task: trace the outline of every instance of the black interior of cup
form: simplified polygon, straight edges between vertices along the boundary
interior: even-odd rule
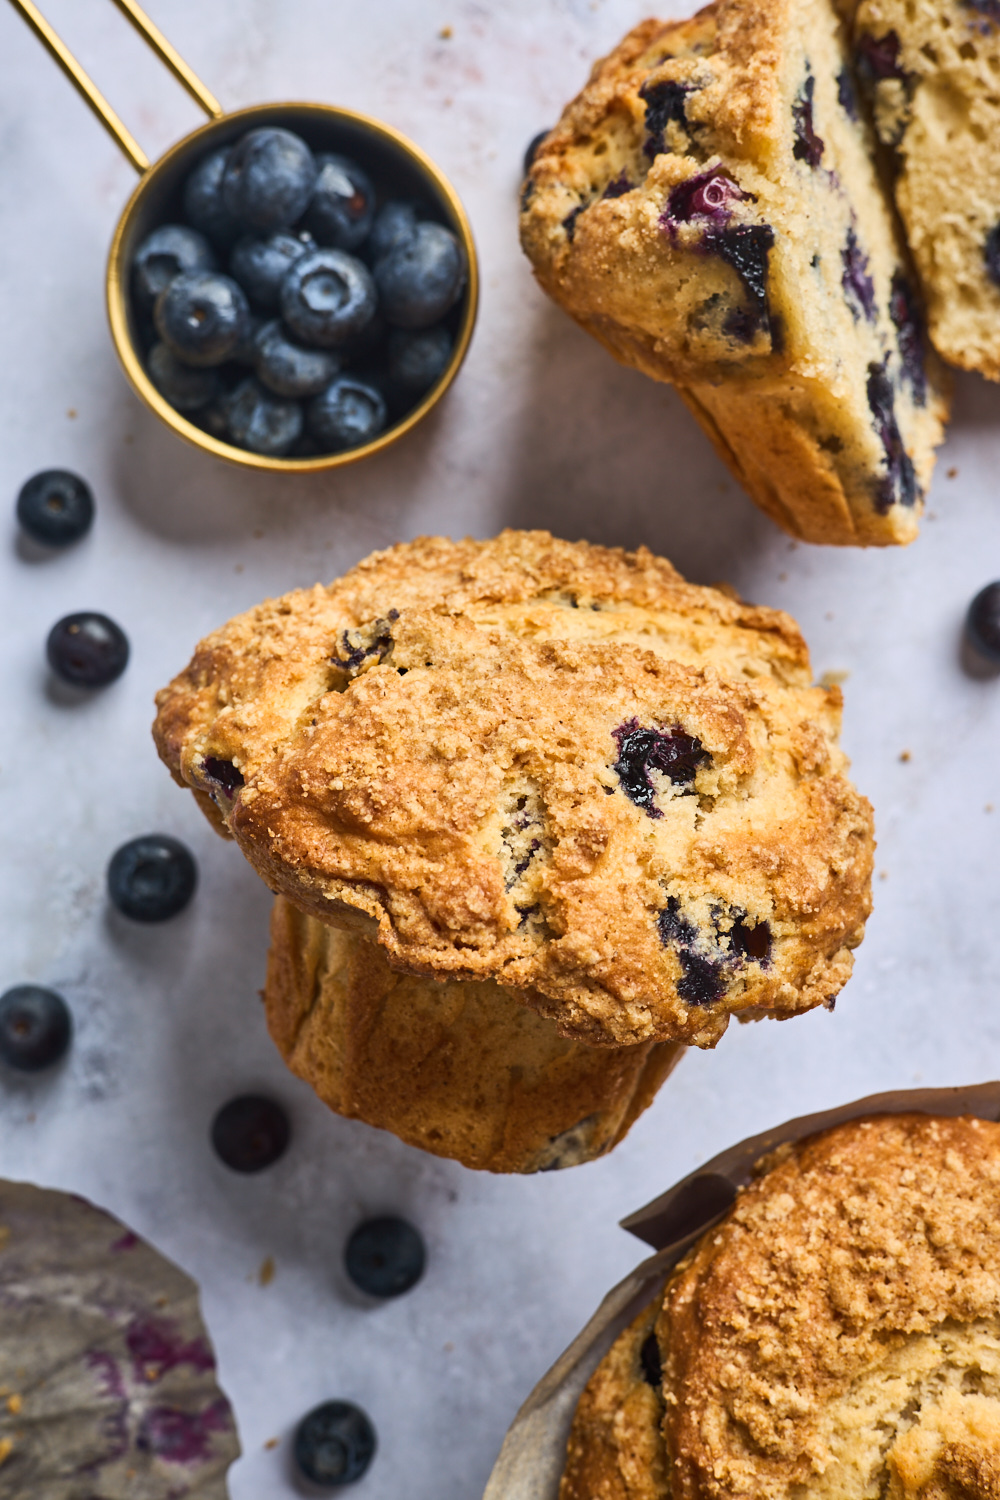
[[[314,152],[334,152],[352,158],[368,173],[376,190],[378,205],[395,198],[411,198],[426,208],[427,216],[449,227],[469,251],[464,229],[434,178],[408,150],[376,127],[338,113],[333,107],[309,104],[259,105],[212,122],[178,144],[150,169],[139,188],[122,235],[118,255],[122,292],[131,344],[143,368],[150,334],[140,321],[131,292],[131,264],[136,248],[153,229],[166,223],[183,223],[182,193],[186,178],[204,156],[261,126],[281,126],[298,134]],[[443,320],[456,343],[470,311],[471,290],[468,283],[462,297]],[[413,407],[422,406],[453,376],[454,358],[433,388],[415,401]],[[380,436],[381,441],[408,418],[409,412],[393,419]],[[199,429],[178,411],[177,419]],[[247,450],[232,448],[233,452],[245,457]],[[364,247],[356,253],[365,258]]]

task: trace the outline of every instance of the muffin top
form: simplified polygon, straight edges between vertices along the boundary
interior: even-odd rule
[[[429,976],[499,980],[570,1034],[608,1045],[671,1039],[714,1045],[733,1011],[786,1016],[830,1000],[845,982],[870,904],[871,808],[852,788],[838,744],[840,691],[810,686],[808,653],[794,622],[785,614],[744,604],[725,591],[688,585],[667,562],[642,549],[635,553],[557,541],[546,533],[507,532],[486,542],[424,538],[372,555],[331,586],[297,591],[241,615],[202,642],[188,668],[157,698],[156,745],[178,783],[190,785],[216,826],[231,833],[267,883],[322,920],[378,938],[393,966]]]
[[[860,1119],[773,1154],[764,1175],[744,1191],[722,1223],[708,1230],[667,1284],[654,1328],[648,1311],[622,1336],[580,1400],[561,1500],[584,1500],[584,1476],[605,1470],[611,1477],[606,1495],[663,1497],[670,1500],[829,1500],[875,1496],[907,1500],[994,1500],[1000,1488],[1000,1125],[970,1117],[952,1119],[913,1114]],[[632,1461],[622,1444],[631,1421],[630,1453],[649,1450],[635,1489],[624,1481]]]

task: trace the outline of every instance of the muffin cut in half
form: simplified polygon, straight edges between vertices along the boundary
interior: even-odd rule
[[[333,585],[295,592],[241,615],[201,643],[189,667],[161,694],[154,732],[160,753],[179,784],[191,786],[216,827],[231,834],[266,882],[306,912],[382,943],[392,967],[441,979],[496,981],[516,988],[567,1035],[615,1046],[659,1039],[714,1045],[732,1013],[786,1016],[832,1000],[847,978],[869,909],[873,841],[870,805],[852,787],[838,742],[840,690],[811,686],[807,648],[788,615],[740,603],[727,592],[688,585],[662,558],[553,540],[547,533],[509,532],[487,542],[425,538],[374,554]]]
[[[903,543],[913,539],[946,413],[938,362],[926,353],[920,301],[892,207],[874,162],[874,137],[859,108],[842,23],[832,5],[821,0],[718,0],[687,22],[643,22],[593,71],[590,81],[537,151],[522,194],[521,239],[542,287],[621,361],[676,386],[732,470],[761,508],[793,535],[814,542],[861,545]]]
[[[527,1007],[520,996],[491,981],[434,980],[393,971],[379,946],[310,917],[279,896],[274,905],[264,998],[269,1031],[288,1065],[335,1112],[390,1131],[407,1143],[471,1167],[504,1173],[531,1173],[582,1164],[614,1148],[651,1101],[684,1050],[679,1044],[648,1042],[620,1048],[599,1048],[561,1037],[554,1023]]]
[[[559,1500],[997,1500],[1000,1485],[1000,1125],[978,1119],[913,1114],[860,1119],[774,1153],[720,1224],[710,1228],[672,1274],[662,1294],[620,1336],[591,1379],[576,1408]]]
[[[872,102],[876,131],[890,154],[896,199],[926,301],[930,337],[940,354],[952,364],[1000,380],[1000,6],[993,0],[862,0],[855,15],[855,52],[857,75]]]

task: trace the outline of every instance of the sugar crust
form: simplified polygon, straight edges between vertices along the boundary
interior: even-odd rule
[[[714,1045],[733,1013],[785,1017],[832,1000],[847,979],[868,911],[873,843],[871,808],[851,784],[838,742],[840,689],[811,686],[807,648],[787,614],[741,603],[728,592],[687,584],[663,558],[554,540],[546,533],[507,532],[488,542],[424,538],[374,554],[331,586],[297,591],[239,616],[201,643],[189,667],[157,696],[156,745],[178,784],[190,786],[218,830],[230,833],[266,882],[312,915],[380,942],[392,967],[430,977],[497,981],[517,989],[566,1035],[615,1046],[656,1039]],[[689,786],[677,787],[657,771],[653,812],[630,801],[617,774],[615,730],[633,723],[681,728],[701,741],[707,759]],[[662,934],[663,913],[671,904],[726,973],[725,994],[709,1003],[689,1003],[677,990],[685,972],[680,948]],[[736,954],[732,926],[737,912],[770,931],[770,954],[763,962]],[[208,773],[219,761],[236,767],[243,784],[231,798]]]

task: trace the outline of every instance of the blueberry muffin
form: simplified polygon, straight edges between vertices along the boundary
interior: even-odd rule
[[[946,411],[937,362],[927,354],[919,298],[891,205],[873,162],[874,137],[859,108],[841,21],[831,5],[811,0],[717,0],[686,22],[644,22],[594,69],[589,82],[536,152],[523,192],[520,238],[542,287],[621,361],[674,384],[732,470],[761,508],[793,535],[814,542],[860,545],[906,543],[914,537]]]
[[[526,1006],[518,995],[491,981],[434,980],[393,971],[379,946],[310,918],[279,896],[274,906],[264,999],[269,1029],[287,1064],[337,1113],[390,1131],[409,1144],[476,1168],[509,1173],[530,1173],[581,1164],[612,1150],[651,1101],[683,1050],[678,1044],[648,1042],[620,1048],[594,1047],[561,1037],[553,1023]]]
[[[1000,149],[996,146],[1000,107],[996,80],[1000,72],[1000,10],[994,0],[942,0],[918,6],[898,0],[863,0],[856,13],[855,52],[857,73],[872,104],[878,136],[890,154],[896,199],[926,299],[930,337],[941,355],[951,363],[1000,380]]]
[[[559,1500],[919,1500],[996,1500],[1000,1485],[1000,1125],[978,1119],[899,1115],[857,1120],[773,1154],[766,1170],[675,1270],[661,1295],[617,1340],[580,1398],[570,1438]]]
[[[831,1001],[848,977],[870,904],[872,810],[853,788],[839,744],[840,691],[811,686],[807,648],[789,616],[742,603],[725,590],[690,586],[662,558],[554,540],[548,533],[507,532],[490,542],[425,538],[372,555],[331,586],[297,591],[241,615],[202,642],[188,668],[159,695],[154,737],[177,782],[192,787],[217,828],[231,834],[265,881],[303,910],[382,944],[392,967],[439,979],[492,980],[517,989],[567,1035],[617,1047],[655,1039],[715,1045],[731,1014],[787,1016]]]

